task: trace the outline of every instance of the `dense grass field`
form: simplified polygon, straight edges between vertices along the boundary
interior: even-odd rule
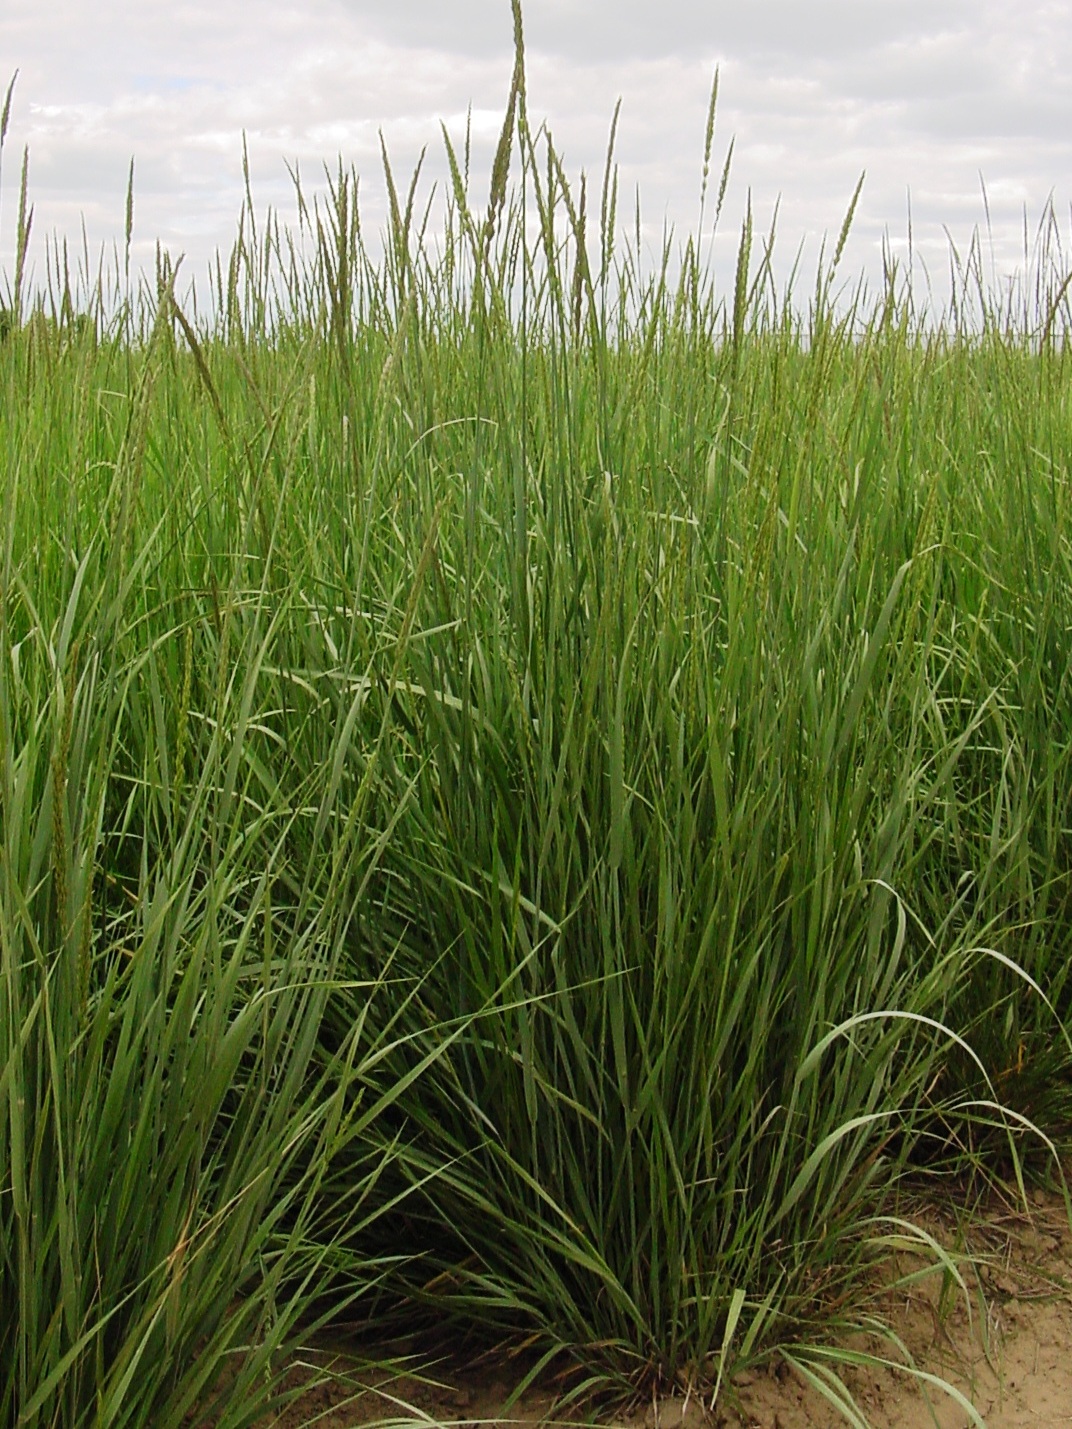
[[[1065,277],[1051,248],[1023,312],[991,299],[970,260],[958,270],[963,303],[934,320],[894,270],[885,292],[845,291],[832,243],[808,294],[780,292],[746,218],[734,291],[718,292],[692,241],[674,239],[652,264],[618,212],[612,161],[596,201],[529,127],[519,67],[487,203],[465,152],[452,152],[445,236],[429,236],[420,182],[396,188],[382,251],[366,244],[347,172],[293,233],[249,207],[198,309],[167,262],[119,303],[57,258],[36,305],[18,262],[0,362],[0,1422],[27,1426],[251,1424],[274,1392],[288,1349],[340,1317],[385,1332],[431,1323],[579,1368],[576,1390],[691,1385],[711,1397],[735,1371],[778,1349],[839,1398],[829,1345],[874,1318],[874,1269],[913,1243],[958,1294],[959,1266],[913,1227],[911,1198],[1059,1177],[1072,1126],[1072,678],[1072,379]]]

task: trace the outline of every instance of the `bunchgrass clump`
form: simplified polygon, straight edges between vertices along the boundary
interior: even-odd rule
[[[872,1271],[896,1246],[929,1242],[897,1213],[903,1180],[1054,1176],[1070,1123],[1072,687],[1067,289],[1051,246],[1026,317],[987,303],[974,261],[958,277],[984,306],[981,325],[919,311],[895,270],[874,302],[835,287],[847,224],[808,304],[778,290],[745,219],[734,291],[719,293],[690,240],[650,270],[620,229],[610,155],[596,233],[546,134],[529,129],[518,11],[518,64],[486,209],[471,200],[468,156],[447,149],[452,182],[437,243],[417,194],[387,175],[392,217],[380,256],[364,245],[353,176],[339,169],[326,204],[299,203],[300,233],[247,211],[206,313],[178,296],[173,265],[118,307],[61,274],[36,308],[23,302],[22,258],[0,350],[0,446],[4,475],[0,602],[0,1304],[0,1417],[27,1424],[179,1424],[193,1412],[250,1424],[298,1330],[338,1313],[438,1318],[485,1337],[519,1337],[581,1367],[578,1389],[684,1387],[717,1396],[734,1371],[781,1348],[852,1413],[818,1348],[867,1319]]]

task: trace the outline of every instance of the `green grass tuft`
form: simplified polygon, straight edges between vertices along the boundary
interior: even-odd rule
[[[217,264],[208,315],[177,294],[171,262],[116,312],[100,279],[23,299],[30,209],[22,169],[19,268],[0,336],[0,1305],[0,1419],[27,1425],[180,1425],[213,1404],[221,1425],[250,1424],[275,1391],[288,1346],[330,1316],[433,1317],[486,1337],[520,1336],[627,1392],[687,1384],[717,1395],[735,1371],[782,1347],[839,1403],[826,1347],[869,1316],[870,1275],[913,1230],[896,1216],[904,1182],[1051,1176],[1070,1139],[1072,869],[1069,636],[1072,628],[1067,281],[1052,248],[1024,315],[987,299],[968,260],[959,305],[935,323],[895,275],[875,302],[833,288],[857,193],[809,307],[776,289],[746,216],[732,293],[718,292],[692,241],[651,268],[618,229],[611,138],[597,234],[547,135],[530,131],[517,6],[518,62],[486,211],[469,206],[469,151],[454,153],[442,241],[433,245],[417,182],[395,186],[382,257],[365,247],[352,175],[339,168],[326,202],[299,201],[302,235],[246,210],[232,255]]]

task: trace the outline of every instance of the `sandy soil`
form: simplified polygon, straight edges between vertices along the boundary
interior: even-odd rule
[[[870,1429],[960,1429],[982,1422],[990,1429],[1051,1429],[1072,1425],[1072,1234],[1061,1198],[1033,1191],[1029,1211],[994,1203],[970,1219],[970,1250],[976,1269],[964,1269],[968,1297],[932,1276],[902,1291],[880,1295],[880,1306],[920,1371],[950,1382],[979,1416],[938,1388],[899,1370],[860,1366],[840,1367],[837,1372]],[[307,1383],[315,1368],[331,1370],[331,1381],[309,1387],[286,1413],[270,1422],[277,1429],[348,1429],[388,1419],[461,1426],[500,1420],[530,1425],[564,1422],[555,1412],[554,1386],[543,1386],[514,1397],[519,1372],[504,1361],[436,1367],[435,1382],[363,1374],[357,1366],[323,1352],[292,1369],[293,1384]],[[632,1429],[840,1429],[847,1421],[797,1369],[777,1359],[765,1371],[741,1374],[714,1410],[692,1395],[664,1398],[626,1415],[605,1416],[597,1422]],[[954,1218],[930,1211],[925,1228],[946,1246],[956,1242]],[[890,1349],[860,1341],[848,1347],[892,1356]],[[907,1255],[896,1267],[902,1275],[916,1267]]]

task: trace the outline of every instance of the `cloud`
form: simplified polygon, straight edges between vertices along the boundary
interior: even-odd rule
[[[647,242],[657,251],[665,223],[691,230],[698,217],[705,115],[714,65],[721,66],[721,90],[714,160],[717,172],[731,134],[738,137],[718,254],[727,254],[750,195],[758,220],[768,223],[780,196],[779,247],[789,265],[800,241],[814,255],[823,232],[836,232],[860,172],[868,176],[845,264],[877,271],[884,232],[904,237],[910,189],[917,250],[941,252],[947,223],[963,244],[984,215],[979,171],[987,182],[999,264],[1014,265],[1020,258],[1023,205],[1034,220],[1051,191],[1064,206],[1072,164],[1072,3],[1010,5],[1001,0],[526,0],[525,15],[530,111],[549,125],[571,171],[601,178],[614,103],[623,100],[617,148],[623,218],[639,185]],[[135,252],[151,263],[157,238],[186,255],[195,272],[232,239],[243,192],[243,135],[256,197],[294,214],[288,162],[315,191],[338,158],[360,170],[367,232],[386,216],[379,143],[382,130],[398,175],[407,176],[426,146],[426,182],[445,182],[440,123],[459,140],[471,111],[474,193],[483,196],[512,71],[512,23],[508,0],[262,0],[254,10],[238,0],[201,3],[59,0],[8,0],[0,14],[0,52],[21,67],[0,185],[0,261],[10,270],[19,149],[29,143],[38,270],[45,233],[77,237],[83,215],[91,247],[122,234],[129,159],[136,159]]]
[[[873,47],[968,21],[974,11],[970,0],[813,0],[809,4],[796,0],[699,0],[560,0],[527,0],[524,6],[524,26],[528,50],[586,64],[618,63],[627,60],[724,54],[762,61],[777,56],[790,66],[833,55],[848,58]],[[345,10],[390,43],[409,46],[420,44],[453,54],[508,53],[512,46],[512,23],[508,0],[457,0],[432,6],[427,0],[395,0],[388,6],[377,0],[344,0]]]

